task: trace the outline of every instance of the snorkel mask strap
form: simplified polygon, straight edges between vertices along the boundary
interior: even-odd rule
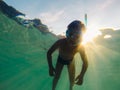
[[[68,30],[66,30],[66,37],[69,38],[70,37],[69,33],[71,32]]]

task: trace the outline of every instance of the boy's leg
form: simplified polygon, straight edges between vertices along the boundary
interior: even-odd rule
[[[56,68],[55,67],[55,72],[56,72],[54,77],[53,82],[52,90],[55,90],[57,83],[61,74],[61,72],[63,68],[64,65],[63,65],[57,61]]]
[[[68,71],[70,83],[70,90],[72,90],[74,84],[75,78],[75,65],[73,64],[75,64],[73,60],[68,66]]]

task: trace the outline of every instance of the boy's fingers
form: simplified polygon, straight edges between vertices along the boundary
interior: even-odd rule
[[[75,80],[75,81],[79,79],[79,76],[77,76]]]
[[[79,85],[79,81],[78,80],[75,84]]]
[[[82,85],[82,82],[77,82],[74,84],[81,85]]]
[[[77,84],[78,84],[78,82],[74,83]]]

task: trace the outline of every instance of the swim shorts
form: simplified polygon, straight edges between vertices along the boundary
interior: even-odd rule
[[[71,63],[72,59],[68,60],[66,60],[61,57],[60,56],[59,54],[58,58],[58,62],[64,65],[69,65]]]

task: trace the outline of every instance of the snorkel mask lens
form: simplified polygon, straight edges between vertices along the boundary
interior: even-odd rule
[[[81,31],[71,32],[70,31],[72,30],[67,30],[66,33],[66,37],[69,38],[79,38],[82,34],[82,32]]]

